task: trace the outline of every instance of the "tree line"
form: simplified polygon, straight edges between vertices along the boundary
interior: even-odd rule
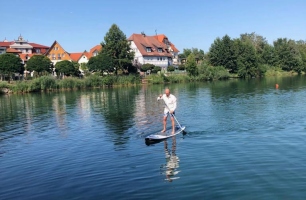
[[[188,49],[184,49],[182,54],[179,55],[181,59],[187,58],[186,69],[192,74],[197,74],[197,69],[194,65],[196,60],[215,67],[219,66],[223,67],[229,71],[229,73],[236,74],[240,77],[259,77],[264,75],[266,71],[272,69],[276,70],[291,71],[299,73],[306,72],[306,41],[301,40],[297,41],[285,38],[279,38],[274,41],[273,44],[269,44],[264,37],[253,32],[254,33],[247,34],[249,33],[241,34],[239,38],[235,38],[233,39],[226,35],[221,38],[216,38],[210,47],[208,52],[204,54],[203,50],[199,50],[196,48]]]

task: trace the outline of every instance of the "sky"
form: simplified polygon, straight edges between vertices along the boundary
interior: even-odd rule
[[[17,39],[20,34],[28,41],[48,46],[52,45],[56,39],[68,53],[88,51],[96,45],[101,43],[112,24],[116,24],[123,32],[127,38],[133,34],[143,32],[147,35],[164,34],[182,53],[184,48],[198,48],[207,52],[215,39],[227,35],[233,38],[238,38],[241,34],[254,32],[266,38],[271,45],[276,38],[286,38],[296,40],[306,40],[306,0],[300,0],[195,0],[155,0],[151,1],[139,0],[55,0],[51,1],[31,0],[0,0],[0,41],[6,39],[10,41]]]

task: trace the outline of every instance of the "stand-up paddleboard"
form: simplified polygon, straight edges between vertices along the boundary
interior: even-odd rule
[[[185,130],[185,126],[182,127],[177,129],[174,134],[172,134],[172,130],[169,130],[165,132],[161,132],[154,134],[152,134],[146,137],[145,139],[148,140],[152,141],[155,140],[161,140],[166,139],[173,136],[177,135],[181,133]]]

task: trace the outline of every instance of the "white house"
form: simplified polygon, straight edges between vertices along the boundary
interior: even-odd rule
[[[162,42],[160,42],[156,36],[147,36],[144,34],[132,34],[128,39],[131,43],[131,48],[134,52],[135,53],[134,62],[136,64],[142,64],[140,65],[147,64],[147,63],[162,67],[162,68],[166,68],[171,65],[173,65],[173,56],[168,45]]]

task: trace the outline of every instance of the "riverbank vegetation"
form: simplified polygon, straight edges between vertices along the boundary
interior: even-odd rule
[[[264,37],[254,33],[248,34],[249,33],[241,34],[239,38],[232,39],[227,35],[221,38],[216,38],[212,44],[208,52],[196,48],[188,49],[183,49],[182,53],[177,56],[181,59],[181,64],[177,66],[169,66],[165,69],[151,64],[137,64],[133,63],[134,57],[134,53],[130,47],[130,43],[124,34],[117,25],[113,24],[105,35],[104,40],[101,44],[102,48],[98,55],[90,58],[87,64],[64,60],[53,65],[49,58],[43,55],[35,55],[30,58],[26,65],[23,65],[20,58],[12,54],[7,53],[0,56],[0,92],[22,92],[20,93],[55,90],[78,89],[97,87],[108,87],[124,85],[132,85],[141,84],[143,79],[148,83],[154,84],[169,83],[177,83],[197,81],[206,81],[219,80],[231,78],[250,78],[268,76],[279,76],[286,75],[301,74],[306,72],[306,41],[296,41],[285,38],[279,38],[270,45]]]

